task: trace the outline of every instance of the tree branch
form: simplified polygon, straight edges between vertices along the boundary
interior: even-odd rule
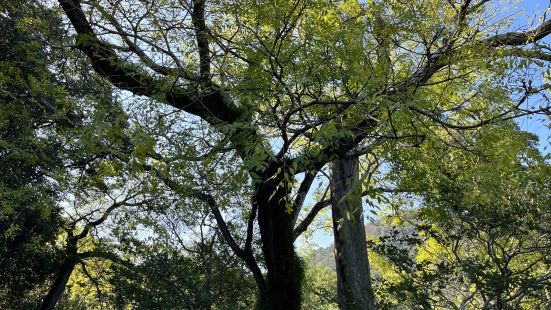
[[[314,180],[317,174],[317,171],[306,171],[304,178],[300,185],[298,190],[294,201],[292,210],[293,214],[292,213],[293,218],[292,225],[295,226],[299,214],[305,199]]]
[[[193,0],[193,10],[191,15],[193,24],[195,29],[195,34],[199,53],[200,69],[200,75],[202,80],[206,81],[210,80],[210,54],[208,38],[208,30],[205,21],[205,0]]]
[[[118,33],[121,37],[126,45],[128,46],[128,50],[136,54],[142,62],[154,71],[160,74],[165,75],[181,76],[192,81],[193,79],[186,71],[179,67],[178,69],[160,65],[154,61],[136,44],[129,39],[129,35],[123,28],[123,27],[114,16],[110,14],[99,4],[95,1],[92,1],[92,4],[101,14],[104,17],[114,26]],[[163,51],[166,53],[167,51]]]
[[[135,66],[119,58],[115,52],[104,42],[97,37],[78,2],[71,0],[58,0],[61,6],[71,22],[77,33],[76,47],[85,53],[92,60],[92,65],[97,73],[106,78],[115,86],[121,89],[129,91],[137,95],[142,95],[158,99],[176,108],[198,116],[206,120],[211,124],[232,123],[242,118],[244,114],[242,110],[238,108],[215,85],[209,84],[203,91],[192,85],[187,89],[173,84],[167,86],[165,82],[152,77]]]
[[[102,250],[96,250],[98,249],[87,252],[85,252],[77,254],[78,258],[82,260],[88,259],[91,258],[101,258],[109,260],[113,262],[129,268],[134,266],[131,262],[124,260],[117,255],[111,252]]]
[[[294,230],[294,236],[295,240],[305,231],[306,231],[308,227],[313,221],[319,212],[325,208],[331,205],[331,199],[324,200],[327,193],[327,189],[323,196],[321,201],[317,202],[312,208],[308,214],[303,220],[303,221],[296,226]],[[372,189],[363,191],[361,194],[362,197],[374,192],[389,193],[395,193],[393,194],[402,193],[411,193],[412,191],[393,188],[383,187],[379,187]]]
[[[247,227],[247,231],[244,249],[244,251],[251,251],[253,236],[254,226],[254,222],[256,218],[256,215],[258,206],[254,203],[251,208],[251,213],[249,217]]]
[[[249,245],[249,248],[245,250],[241,249],[233,237],[225,221],[222,216],[220,211],[213,196],[209,194],[206,194],[199,190],[194,189],[190,187],[180,185],[166,177],[161,177],[162,182],[178,194],[187,195],[200,200],[206,203],[214,216],[221,233],[233,253],[239,258],[244,261],[247,266],[252,273],[260,290],[266,289],[266,284],[263,276]]]
[[[512,56],[514,56],[531,59],[537,59],[545,61],[551,61],[551,54],[538,50],[526,50],[519,48],[512,48],[504,51]]]
[[[437,72],[441,69],[450,64],[449,59],[458,50],[449,44],[437,50],[434,54],[428,56],[426,63],[411,77],[397,87],[392,87],[390,93],[403,92],[408,89],[412,85],[416,87],[425,83]],[[518,46],[537,42],[551,33],[551,20],[543,22],[540,26],[525,32],[510,32],[493,36],[479,41],[478,44],[487,47]],[[454,42],[452,39],[448,42]]]
[[[228,228],[226,223],[223,218],[212,196],[207,194],[197,192],[196,195],[197,198],[206,202],[209,206],[215,218],[219,228],[224,238],[234,253],[246,263],[253,275],[258,286],[261,291],[266,289],[266,284],[264,278],[260,269],[250,249],[250,245],[248,250],[242,250],[236,242]]]
[[[294,239],[296,240],[303,232],[307,230],[308,227],[313,221],[319,212],[326,207],[331,205],[331,204],[330,200],[322,200],[324,201],[317,202],[312,208],[309,213],[304,219],[301,223],[298,224],[294,230]]]
[[[526,45],[538,41],[542,39],[551,33],[551,20],[549,20],[544,22],[536,28],[529,30],[525,32],[510,32],[493,36],[488,38],[481,41],[481,43],[488,47],[511,46]]]

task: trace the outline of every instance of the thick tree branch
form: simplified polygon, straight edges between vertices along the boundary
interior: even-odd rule
[[[199,53],[200,69],[200,75],[202,80],[207,81],[210,79],[210,52],[208,38],[209,31],[208,30],[205,21],[205,0],[193,0],[192,20],[195,30],[195,34]]]
[[[159,79],[154,78],[136,66],[123,60],[111,49],[109,45],[99,39],[95,33],[79,3],[72,0],[58,0],[77,33],[77,48],[83,51],[92,61],[92,65],[97,73],[106,78],[115,86],[121,89],[158,100],[188,113],[198,116],[214,126],[237,125],[228,135],[228,139],[231,143],[231,148],[235,149],[243,160],[263,158],[266,165],[253,166],[250,170],[251,176],[256,177],[260,175],[266,179],[274,175],[284,163],[275,160],[270,148],[265,146],[263,138],[258,134],[256,127],[250,125],[252,116],[247,106],[237,106],[228,95],[212,82],[204,80],[197,83],[191,83],[185,87]],[[195,23],[200,30],[199,45],[202,61],[202,73],[208,73],[208,50],[207,31],[204,20],[196,19]],[[204,14],[204,4],[200,1],[193,5],[197,14]]]
[[[450,58],[459,50],[450,44],[455,40],[450,40],[448,45],[441,48],[432,55],[428,55],[427,60],[423,66],[411,77],[396,87],[390,88],[390,93],[404,92],[411,86],[417,87],[425,83],[437,72],[450,64]],[[479,41],[478,45],[486,47],[520,46],[534,43],[542,39],[551,33],[551,20],[543,22],[540,26],[525,32],[510,32],[493,36]]]
[[[488,38],[481,41],[482,44],[489,47],[510,46],[514,46],[525,45],[536,42],[542,39],[551,33],[551,20],[549,20],[544,22],[536,28],[529,30],[525,32],[510,32],[493,36]]]
[[[242,119],[245,113],[234,105],[224,94],[213,85],[202,86],[201,91],[197,85],[184,88],[172,84],[168,85],[164,82],[152,77],[135,66],[121,59],[116,54],[107,44],[99,39],[88,21],[80,5],[72,0],[58,0],[61,6],[71,22],[77,33],[77,48],[84,52],[92,61],[92,65],[97,73],[106,78],[115,86],[121,89],[129,91],[137,95],[142,95],[158,99],[176,108],[198,116],[206,120],[211,124],[232,123]]]

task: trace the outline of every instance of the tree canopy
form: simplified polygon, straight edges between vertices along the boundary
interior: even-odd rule
[[[332,309],[434,308],[445,309],[505,309],[546,307],[550,300],[549,243],[550,161],[536,146],[536,138],[520,129],[516,120],[551,115],[548,78],[551,53],[545,39],[551,32],[551,22],[542,9],[535,23],[511,30],[514,19],[500,16],[501,1],[478,0],[366,1],[294,0],[290,1],[122,0],[59,0],[55,3],[8,0],[0,5],[0,129],[0,238],[0,274],[6,281],[0,287],[0,305],[8,307],[182,309]],[[328,206],[332,207],[337,272],[315,262],[296,241]],[[363,208],[379,217],[382,233],[365,237]]]

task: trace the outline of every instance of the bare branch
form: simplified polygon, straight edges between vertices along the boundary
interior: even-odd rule
[[[306,172],[303,180],[300,185],[298,190],[294,201],[292,210],[293,214],[293,220],[292,225],[294,226],[298,218],[301,209],[305,199],[312,184],[317,174],[317,171],[310,171]]]

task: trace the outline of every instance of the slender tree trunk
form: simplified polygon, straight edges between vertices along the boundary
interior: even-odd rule
[[[287,192],[282,186],[276,189],[277,182],[273,180],[260,184],[257,188],[254,201],[258,206],[258,221],[262,242],[262,249],[267,270],[267,288],[261,295],[258,304],[259,309],[280,310],[289,310],[300,309],[301,301],[301,290],[302,270],[300,262],[295,252],[292,222],[292,214],[287,210],[285,200]]]
[[[337,275],[337,289],[339,306],[341,310],[375,309],[374,295],[371,282],[366,240],[361,194],[361,185],[359,181],[359,161],[357,157],[352,159],[338,159],[333,162],[331,179],[332,193],[332,210],[336,267]]]
[[[41,310],[49,310],[53,309],[61,297],[65,289],[67,283],[75,267],[77,260],[72,256],[66,258],[62,264],[54,282],[50,288],[48,293],[44,299],[40,307]]]

